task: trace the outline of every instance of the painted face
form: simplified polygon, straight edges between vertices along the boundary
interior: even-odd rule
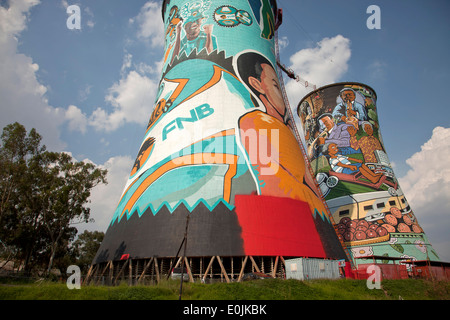
[[[335,143],[331,143],[328,147],[328,152],[330,155],[334,155],[338,152],[338,148],[336,144]]]
[[[342,92],[341,96],[344,101],[346,102],[350,102],[355,100],[355,96],[354,92],[350,90],[345,90],[347,91]]]
[[[286,110],[284,102],[277,75],[274,70],[270,65],[266,64],[262,64],[261,66],[263,70],[261,74],[261,86],[267,98],[281,116],[284,116]]]
[[[364,127],[365,132],[370,136],[373,134],[373,130],[372,126],[368,125],[370,124],[365,124]]]
[[[184,27],[188,39],[194,39],[200,34],[200,30],[202,22],[203,19],[199,19],[194,21],[186,23]]]
[[[326,116],[320,119],[320,120],[325,126],[328,130],[332,129],[334,125],[333,121],[330,117]]]

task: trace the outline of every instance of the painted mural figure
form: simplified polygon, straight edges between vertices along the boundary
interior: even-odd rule
[[[148,158],[151,153],[153,149],[156,138],[151,137],[145,141],[139,151],[136,159],[131,172],[130,176],[132,176],[138,171]]]
[[[318,145],[318,139],[320,132],[320,124],[317,120],[317,114],[321,113],[324,106],[322,97],[319,91],[317,94],[311,97],[310,101],[303,101],[299,108],[299,116],[304,128],[305,140],[307,147],[307,154],[309,158],[317,157]],[[323,133],[323,137],[324,135],[327,133]]]
[[[166,63],[168,58],[172,52],[174,48],[174,42],[176,38],[176,28],[178,24],[182,22],[182,20],[179,14],[179,10],[177,6],[173,6],[170,10],[168,21],[168,26],[165,33],[165,47],[167,47],[167,49],[164,55],[164,63]]]
[[[359,141],[356,137],[357,129],[355,128],[348,128],[348,131],[351,137],[350,142],[351,147],[357,150],[361,150],[364,157],[365,163],[374,163],[378,162],[375,153],[376,150],[380,150],[383,151],[383,149],[380,142],[377,138],[373,136],[373,129],[372,125],[368,122],[364,122],[362,127],[367,136],[360,137]]]
[[[323,152],[330,157],[329,161],[331,166],[331,168],[334,172],[348,174],[354,174],[358,172],[373,183],[377,183],[383,175],[383,173],[375,173],[370,170],[360,159],[352,158],[338,153],[338,149],[336,143],[329,143]]]
[[[332,114],[334,118],[340,121],[346,121],[347,114],[347,110],[352,110],[356,113],[355,115],[357,119],[362,120],[367,120],[367,115],[364,106],[356,100],[356,94],[354,90],[350,88],[343,88],[340,93],[340,98],[341,102],[335,107]]]
[[[305,101],[301,106],[300,109],[301,107],[300,115],[301,121],[304,125],[305,136],[305,140],[309,143],[313,140],[313,135],[316,130],[314,129],[317,125],[317,123],[313,117],[312,111],[310,106],[308,102]]]
[[[348,128],[354,128],[353,124],[346,123],[342,122],[336,124],[333,120],[332,115],[326,113],[326,114],[321,115],[318,119],[319,122],[324,129],[319,135],[319,137],[317,138],[319,146],[322,146],[326,143],[335,143],[338,148],[341,154],[352,154],[357,152],[350,145],[350,139],[351,137]]]
[[[238,66],[239,72],[243,80],[252,91],[261,101],[266,109],[267,114],[287,124],[287,116],[286,109],[278,80],[278,77],[270,62],[258,53],[250,52],[241,55],[238,60]]]
[[[297,145],[296,139],[289,127],[289,122],[277,75],[271,63],[261,55],[253,52],[247,52],[239,56],[237,65],[239,73],[242,79],[260,100],[265,108],[265,112],[257,110],[248,113],[242,116],[239,121],[239,127],[242,132],[249,130],[255,130],[259,137],[258,147],[261,148],[261,141],[267,141],[266,148],[270,150],[271,161],[267,163],[261,163],[260,159],[251,159],[251,164],[258,167],[259,177],[264,183],[260,194],[276,194],[283,197],[290,197],[309,202],[312,212],[316,209],[320,211],[324,210],[323,204],[318,199],[316,194],[312,191],[313,181],[308,179],[305,166],[301,160],[302,156],[300,148],[291,148]],[[247,151],[251,148],[249,141],[241,137],[242,143]],[[278,132],[276,142],[269,133],[274,130]],[[269,174],[264,174],[263,168],[268,169]],[[256,154],[261,154],[260,149]]]
[[[195,49],[199,52],[206,48],[207,52],[210,53],[217,49],[217,42],[216,37],[212,34],[213,30],[213,24],[203,25],[203,22],[206,18],[202,12],[198,11],[193,11],[185,21],[180,21],[176,27],[176,35],[175,44],[172,57],[172,61],[177,56],[184,52],[187,56]],[[185,31],[185,36],[181,39],[181,31],[183,27]]]

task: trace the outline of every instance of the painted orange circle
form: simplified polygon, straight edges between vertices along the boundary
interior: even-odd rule
[[[391,213],[397,218],[401,218],[402,216],[401,210],[395,207],[392,207],[390,210]]]
[[[422,233],[423,231],[420,226],[419,226],[415,224],[412,226],[412,228],[415,233]]]
[[[398,226],[398,231],[402,232],[403,233],[407,233],[411,232],[411,229],[404,223],[399,223]]]
[[[410,226],[412,225],[412,221],[410,217],[406,215],[402,217],[404,218],[403,219],[404,223],[405,223]]]
[[[387,224],[383,224],[382,227],[386,229],[389,232],[387,233],[392,233],[396,231],[394,226],[391,225],[386,223]]]
[[[385,217],[385,221],[390,224],[390,225],[395,226],[398,224],[397,218],[393,215],[391,214],[387,214]]]

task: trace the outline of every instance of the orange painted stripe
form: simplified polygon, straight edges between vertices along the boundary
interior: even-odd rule
[[[210,80],[204,85],[184,100],[180,103],[180,104],[207,90],[219,82],[222,78],[222,72],[224,72],[232,76],[239,81],[239,79],[234,75],[228,71],[219,66],[215,65],[213,66],[214,72]]]
[[[192,144],[186,147],[187,148],[192,146],[192,145],[201,141],[219,137],[226,136],[234,135],[235,133],[235,129],[228,129],[212,135],[207,137]],[[139,179],[138,178],[132,183],[131,183],[129,187],[124,191],[122,196],[119,201],[119,203],[122,201],[123,197],[129,190]]]
[[[193,155],[188,155],[175,159],[165,164],[160,167],[143,181],[136,190],[128,201],[123,210],[120,216],[121,219],[127,210],[129,213],[133,207],[148,187],[164,174],[171,170],[185,166],[189,165],[208,164],[212,164],[214,163],[209,163],[202,158],[200,162],[194,162],[191,160],[197,160],[194,153]],[[237,162],[238,156],[234,155],[232,157],[232,161],[225,163],[230,166],[225,176],[224,187],[224,200],[228,202],[230,201],[231,191],[231,180],[235,175],[237,171]],[[216,157],[222,157],[226,161],[231,159],[230,155],[224,154],[204,154]],[[174,160],[177,162],[183,162],[181,163],[174,163]]]

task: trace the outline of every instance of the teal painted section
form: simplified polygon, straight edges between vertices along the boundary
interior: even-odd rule
[[[159,88],[143,141],[134,166],[112,219],[111,223],[131,216],[135,211],[140,217],[148,208],[154,214],[164,205],[172,212],[181,203],[192,209],[201,202],[212,209],[221,201],[230,208],[234,207],[233,195],[237,192],[243,194],[260,193],[262,188],[267,188],[265,183],[259,178],[258,165],[251,163],[248,152],[244,147],[239,136],[239,119],[246,113],[253,110],[265,111],[266,107],[252,91],[248,83],[241,79],[241,71],[237,66],[236,58],[250,51],[265,59],[277,75],[274,36],[275,20],[273,2],[266,0],[232,0],[228,1],[210,0],[173,0],[164,2],[165,49],[164,62]],[[254,72],[255,66],[247,66]]]

